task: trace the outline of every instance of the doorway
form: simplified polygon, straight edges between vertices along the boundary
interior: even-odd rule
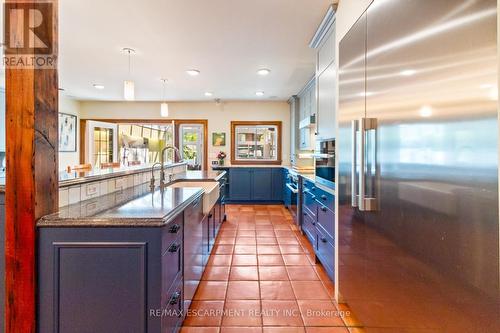
[[[204,126],[201,124],[189,124],[180,124],[179,129],[178,136],[180,141],[179,144],[179,148],[182,159],[187,162],[188,170],[203,170],[204,152]]]

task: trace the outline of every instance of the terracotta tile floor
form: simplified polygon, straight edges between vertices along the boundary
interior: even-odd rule
[[[188,333],[350,333],[345,324],[350,322],[340,317],[338,311],[339,307],[334,300],[334,287],[320,264],[316,264],[310,244],[293,223],[291,216],[283,205],[227,205],[227,219],[222,228],[191,308],[218,310],[205,317],[187,317],[181,332]]]

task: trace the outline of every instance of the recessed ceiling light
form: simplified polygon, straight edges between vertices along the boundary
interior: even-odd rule
[[[493,88],[493,84],[483,84],[479,86],[481,87],[479,88],[484,89],[488,89]]]
[[[369,97],[375,95],[375,94],[376,93],[372,92],[366,91],[368,92],[362,92],[357,94],[358,96],[363,97]]]
[[[264,96],[265,93],[262,91],[257,91],[256,94],[256,96]]]
[[[423,106],[419,111],[420,116],[425,118],[430,117],[433,115],[433,110],[431,106]]]
[[[268,76],[266,75],[270,74],[271,70],[264,68],[263,69],[259,69],[257,72],[257,74],[263,76]]]
[[[494,101],[497,101],[498,99],[498,89],[495,87],[491,87],[493,88],[490,88],[489,94],[489,98]]]
[[[406,69],[408,70],[404,70],[400,72],[400,75],[403,76],[412,76],[416,74],[417,72],[416,70],[410,69]]]
[[[213,96],[213,93],[212,92],[206,92],[203,94],[207,97],[209,97]]]
[[[97,89],[102,90],[106,87],[105,86],[101,84],[93,84],[93,87]]]
[[[200,73],[200,71],[195,69],[190,69],[186,71],[187,74],[191,76],[198,76]]]

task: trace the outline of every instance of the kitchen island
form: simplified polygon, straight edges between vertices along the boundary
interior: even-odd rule
[[[217,236],[218,226],[222,223],[221,204],[220,199],[208,212],[204,211],[203,201],[205,197],[203,183],[215,183],[220,190],[225,172],[188,172],[175,174],[175,180],[163,190],[158,189],[152,192],[147,183],[60,208],[59,212],[42,218],[38,223],[38,294],[39,332],[174,332],[181,324],[198,285],[211,250],[210,239]],[[182,183],[195,181],[192,185]]]

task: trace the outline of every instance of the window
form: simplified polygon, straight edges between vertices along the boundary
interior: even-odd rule
[[[120,149],[120,161],[122,165],[145,164],[150,164],[161,161],[161,149],[168,145],[173,145],[173,124],[118,124],[119,131]],[[165,161],[173,163],[173,151],[169,150],[165,155]]]
[[[281,122],[231,122],[231,141],[232,145],[231,164],[281,164],[282,160],[281,153]]]
[[[81,133],[85,133],[85,139],[84,150],[81,151],[84,163],[90,164],[96,168],[100,168],[105,163],[114,163],[118,162],[118,152],[117,148],[118,136],[118,129],[116,125],[111,123],[96,121],[86,121],[85,128]]]
[[[201,170],[203,161],[203,147],[204,137],[203,139],[204,128],[202,124],[181,124],[179,127],[179,133],[180,143],[179,148],[183,159],[188,165],[188,170]]]
[[[94,127],[94,154],[93,165],[99,167],[104,163],[109,163],[113,162],[113,129],[104,128],[98,127]]]

